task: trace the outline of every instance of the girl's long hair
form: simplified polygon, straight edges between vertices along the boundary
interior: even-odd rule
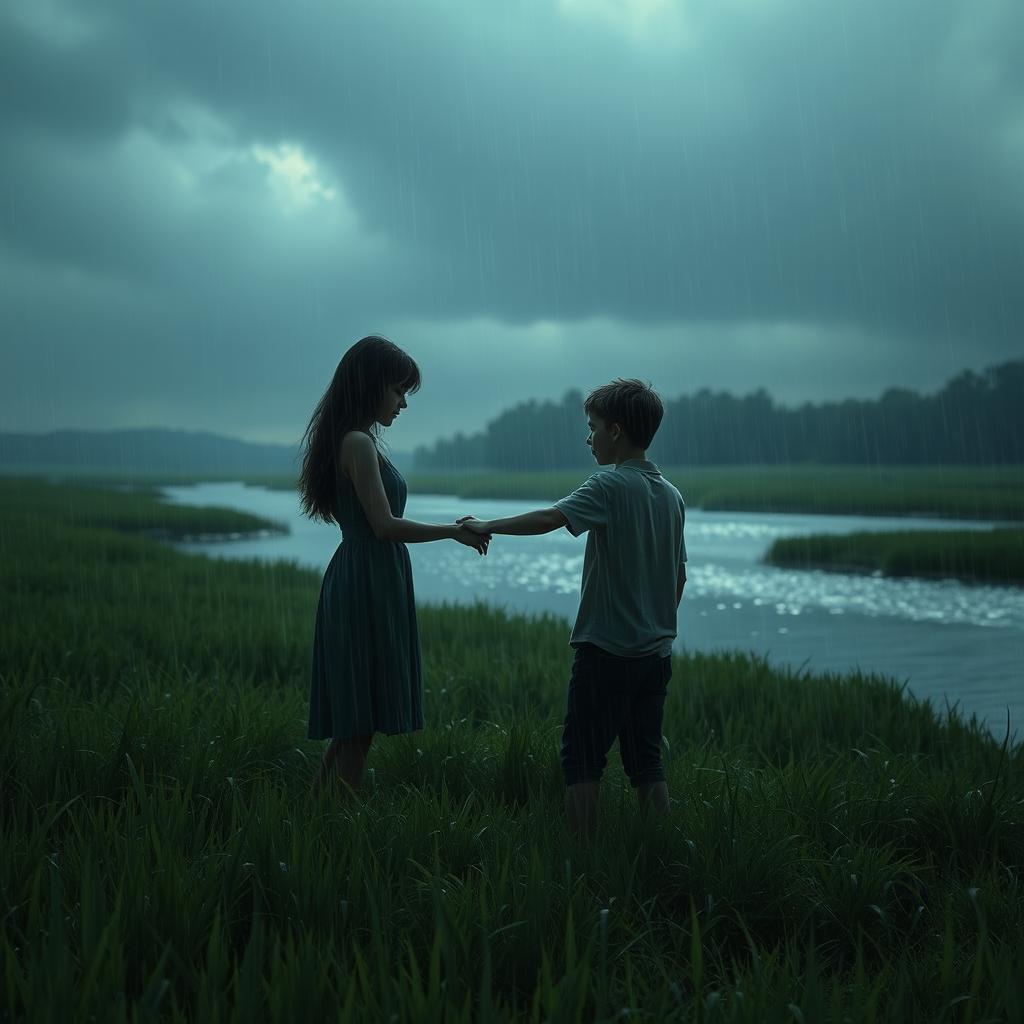
[[[371,335],[356,342],[343,356],[326,391],[315,408],[303,437],[302,467],[299,476],[299,490],[303,512],[311,519],[336,522],[336,499],[341,441],[345,434],[354,429],[364,429],[369,422],[369,433],[379,453],[380,426],[373,420],[386,390],[396,384],[414,393],[420,386],[420,371],[415,361],[399,347],[381,336]]]

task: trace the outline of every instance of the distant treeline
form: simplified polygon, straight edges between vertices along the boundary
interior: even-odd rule
[[[665,416],[649,455],[664,466],[795,463],[853,464],[1000,464],[1024,462],[1024,359],[991,367],[980,373],[962,371],[934,395],[922,395],[907,389],[890,388],[878,400],[849,400],[788,408],[778,404],[762,389],[741,397],[705,389],[665,401]],[[513,470],[573,469],[592,465],[580,391],[571,389],[560,402],[532,400],[505,410],[482,431],[469,437],[461,434],[415,450],[414,463],[418,470],[488,469]]]

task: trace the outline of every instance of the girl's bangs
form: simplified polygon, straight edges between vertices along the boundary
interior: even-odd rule
[[[418,367],[414,360],[406,354],[402,353],[403,357],[399,366],[398,365],[400,386],[406,390],[414,393],[419,390],[421,382],[420,372]]]

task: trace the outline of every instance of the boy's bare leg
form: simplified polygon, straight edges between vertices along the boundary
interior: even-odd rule
[[[569,827],[570,831],[581,839],[591,839],[596,835],[598,811],[599,782],[584,782],[567,786],[565,801]]]
[[[641,808],[646,811],[652,811],[660,816],[667,815],[670,807],[668,791],[666,780],[637,786],[637,795]]]

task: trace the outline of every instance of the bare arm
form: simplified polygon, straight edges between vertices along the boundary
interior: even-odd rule
[[[547,533],[567,525],[568,521],[562,512],[554,507],[550,507],[499,520],[483,521],[469,519],[466,525],[470,526],[474,532],[486,534],[525,535],[538,535]]]
[[[427,524],[393,516],[381,478],[376,448],[368,435],[353,430],[342,440],[341,463],[348,473],[367,519],[377,539],[410,543],[426,542],[447,539],[459,539],[460,526]]]
[[[685,563],[681,563],[677,584],[676,592],[677,608],[679,607],[687,579]]]

